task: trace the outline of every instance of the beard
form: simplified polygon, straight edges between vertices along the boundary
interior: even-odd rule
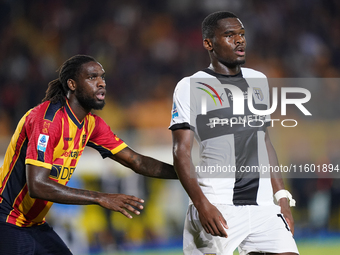
[[[237,66],[245,64],[246,60],[245,62],[245,59],[241,60],[225,61],[221,62],[226,66],[230,68],[233,68]]]
[[[84,92],[83,88],[79,87],[78,90],[75,91],[75,95],[78,101],[83,108],[89,110],[89,111],[93,109],[94,110],[99,110],[103,109],[104,105],[105,105],[105,101],[97,101],[95,97],[92,97]]]

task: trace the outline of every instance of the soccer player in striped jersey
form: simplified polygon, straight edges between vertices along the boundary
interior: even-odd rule
[[[177,178],[173,166],[139,154],[131,149],[111,131],[110,127],[99,117],[91,113],[91,109],[103,109],[105,102],[106,85],[104,68],[94,58],[84,55],[77,55],[64,62],[59,71],[59,78],[49,83],[46,95],[41,104],[30,110],[23,116],[18,125],[7,149],[3,165],[0,169],[0,254],[10,255],[15,254],[31,255],[36,254],[72,254],[61,239],[45,221],[45,216],[54,202],[58,203],[79,205],[96,204],[108,209],[119,212],[127,217],[132,218],[128,210],[138,215],[143,208],[143,200],[133,196],[122,194],[111,194],[94,191],[71,188],[66,186],[73,173],[86,145],[98,150],[103,158],[109,157],[138,173],[146,176],[162,178]]]
[[[298,254],[298,249],[293,238],[294,224],[287,197],[291,198],[290,193],[285,190],[280,173],[274,175],[267,172],[260,173],[262,167],[278,166],[278,160],[268,134],[267,127],[270,122],[270,116],[254,115],[247,103],[248,97],[251,97],[253,107],[259,110],[267,110],[269,106],[269,90],[266,75],[252,69],[240,67],[245,63],[246,40],[244,26],[234,13],[226,12],[217,12],[207,16],[202,23],[203,45],[209,54],[211,62],[209,67],[179,81],[174,91],[171,127],[173,138],[173,152],[175,169],[182,184],[190,198],[190,202],[185,223],[183,237],[183,250],[185,255],[208,254],[231,255],[237,246],[241,255],[259,253],[289,255]],[[197,167],[193,165],[191,154],[194,136],[200,147],[200,161]],[[275,205],[273,199],[274,192],[280,206]],[[237,101],[241,99],[241,103],[235,107]]]

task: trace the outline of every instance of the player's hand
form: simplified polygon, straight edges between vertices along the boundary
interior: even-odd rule
[[[102,193],[102,194],[99,200],[99,205],[110,210],[116,211],[121,213],[127,217],[132,219],[132,217],[126,210],[126,209],[136,214],[137,215],[141,214],[139,213],[141,212],[134,208],[137,208],[142,211],[143,207],[140,203],[144,203],[144,200],[133,196],[122,194],[114,194]]]
[[[279,204],[281,208],[281,212],[283,215],[288,224],[291,231],[294,236],[294,221],[290,208],[289,203],[287,198],[282,198],[279,200]]]
[[[202,225],[202,226],[206,232],[214,236],[227,237],[227,234],[225,229],[228,229],[227,223],[220,211],[213,205],[209,202],[205,202],[201,204],[200,203],[199,208],[197,208],[199,214],[199,218]]]

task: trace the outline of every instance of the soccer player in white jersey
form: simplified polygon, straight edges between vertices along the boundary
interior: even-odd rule
[[[210,254],[229,255],[238,247],[240,254],[274,254],[289,255],[298,254],[298,249],[293,238],[294,226],[293,218],[289,206],[294,201],[288,191],[284,190],[284,185],[280,173],[262,174],[261,167],[278,166],[278,160],[267,131],[271,117],[253,114],[247,103],[247,98],[251,97],[253,107],[258,110],[269,110],[269,90],[266,75],[252,69],[240,67],[245,63],[246,42],[244,26],[234,13],[227,12],[216,12],[207,16],[202,23],[203,44],[211,59],[211,63],[209,67],[181,80],[176,86],[170,127],[173,135],[173,149],[174,165],[178,176],[190,199],[183,235],[183,250],[186,255]],[[200,161],[197,167],[193,165],[191,154],[194,136],[200,146]],[[243,98],[240,107],[235,107],[239,98]],[[256,168],[259,171],[244,171]],[[274,194],[278,205],[274,203]]]

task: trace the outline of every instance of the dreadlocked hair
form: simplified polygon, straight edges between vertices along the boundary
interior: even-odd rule
[[[55,79],[48,83],[48,88],[47,88],[45,97],[42,100],[42,102],[49,101],[53,104],[59,102],[63,105],[67,104],[66,103],[66,97],[69,90],[67,83],[69,79],[77,80],[79,74],[81,70],[82,65],[91,61],[97,62],[93,57],[85,55],[76,55],[65,61],[58,69],[57,72],[59,72],[59,78]]]

